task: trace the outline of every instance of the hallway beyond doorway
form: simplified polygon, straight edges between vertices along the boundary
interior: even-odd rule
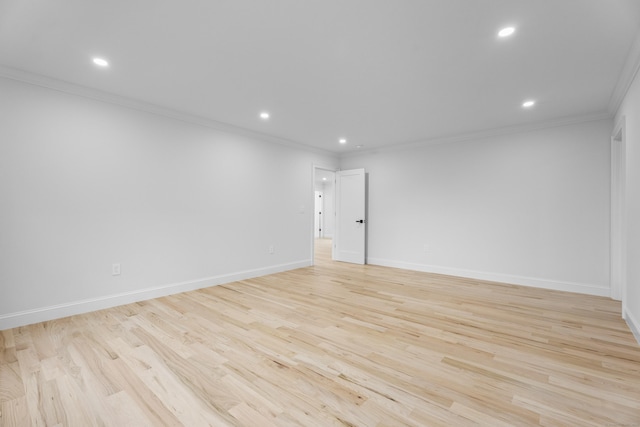
[[[314,265],[325,265],[328,263],[332,262],[332,238],[316,238],[314,242]]]

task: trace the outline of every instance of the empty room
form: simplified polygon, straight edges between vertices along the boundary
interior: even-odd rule
[[[640,426],[640,0],[155,0],[0,0],[0,426]]]

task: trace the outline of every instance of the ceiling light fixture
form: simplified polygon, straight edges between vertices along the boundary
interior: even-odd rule
[[[498,36],[502,38],[510,36],[515,32],[515,28],[513,27],[505,27],[498,32]]]
[[[345,138],[341,138],[340,140],[339,138],[339,143],[342,144],[346,144],[347,140]]]
[[[101,67],[105,67],[109,66],[109,65],[108,61],[102,58],[96,57],[94,58],[93,59],[93,63]]]
[[[535,105],[535,101],[531,100],[526,100],[528,101],[523,102],[522,107],[525,108],[530,108],[534,106]]]
[[[260,118],[264,120],[265,120],[269,119],[270,115],[268,112],[261,112],[260,114]]]

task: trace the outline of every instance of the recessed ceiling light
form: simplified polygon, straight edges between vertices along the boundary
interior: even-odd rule
[[[328,179],[325,177],[323,177],[322,180],[325,181]]]
[[[505,27],[498,32],[498,36],[501,37],[506,37],[510,36],[515,32],[515,28],[513,27]]]
[[[528,101],[523,102],[522,107],[525,108],[529,108],[534,106],[535,105],[535,101],[531,100],[526,100]]]
[[[347,140],[345,138],[341,138],[340,140],[339,138],[339,143],[342,144],[346,144]]]
[[[270,115],[268,112],[261,112],[260,114],[260,118],[264,120],[265,120],[269,119]]]
[[[109,65],[108,61],[102,58],[96,57],[94,58],[93,59],[93,63],[101,67],[106,67]]]

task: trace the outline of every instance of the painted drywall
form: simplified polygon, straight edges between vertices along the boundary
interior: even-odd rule
[[[418,145],[403,149],[372,151],[344,157],[341,161],[341,169],[364,167],[369,175],[368,263],[600,295],[609,295],[609,246],[610,166],[609,139],[613,122],[607,119],[444,144]]]
[[[2,196],[0,214],[0,329],[174,292],[311,264],[313,163],[337,165],[336,158],[265,141],[7,79],[0,79],[0,192]],[[112,263],[121,264],[121,275],[112,276]],[[276,252],[268,254],[272,244]]]
[[[640,343],[640,262],[637,262],[640,258],[640,78],[637,74],[616,114],[616,123],[620,122],[624,117],[626,142],[626,174],[625,181],[626,189],[625,193],[626,205],[625,213],[626,219],[626,285],[627,291],[624,306],[625,317]]]

